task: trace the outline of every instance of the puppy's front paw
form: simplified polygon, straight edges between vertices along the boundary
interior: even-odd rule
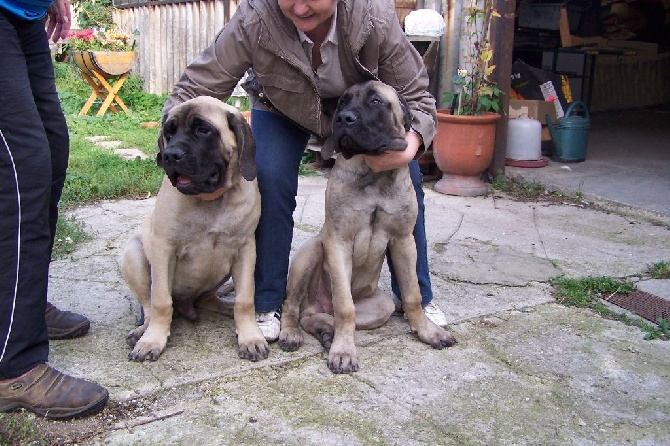
[[[430,345],[436,349],[441,349],[455,345],[457,342],[453,335],[441,327],[431,323],[432,324],[427,324],[426,328],[417,332],[420,340]]]
[[[278,341],[280,348],[285,351],[297,351],[303,343],[303,336],[301,330],[298,328],[289,328],[285,327],[281,329]]]
[[[165,343],[157,342],[148,342],[142,339],[140,339],[135,345],[132,351],[129,353],[128,358],[129,360],[138,362],[142,362],[146,360],[153,361],[157,360],[160,356],[165,347]]]
[[[328,359],[328,366],[330,370],[334,373],[338,374],[343,373],[350,373],[358,371],[359,367],[357,359],[355,353],[346,352],[336,353],[335,354],[331,348]]]
[[[256,361],[267,358],[269,354],[269,348],[266,340],[261,336],[261,338],[255,340],[243,342],[239,341],[238,337],[238,344],[239,348],[238,352],[238,356],[243,359],[247,359],[252,361]]]

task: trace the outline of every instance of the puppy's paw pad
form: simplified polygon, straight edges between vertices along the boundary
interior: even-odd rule
[[[158,359],[162,353],[163,349],[158,346],[153,346],[141,343],[141,341],[136,344],[134,349],[129,353],[128,358],[129,360],[137,362],[142,362],[146,360],[150,361],[154,361]]]
[[[140,353],[136,353],[134,352],[129,353],[128,358],[131,361],[138,362],[142,362],[146,360],[151,361],[155,361],[159,358],[161,353],[156,351],[152,351],[145,353],[144,352]]]
[[[334,373],[338,374],[343,373],[352,373],[358,371],[359,369],[357,358],[353,355],[345,353],[340,354],[333,354],[329,355],[328,362],[328,366],[330,370]]]
[[[265,359],[268,357],[270,351],[266,341],[263,338],[263,342],[254,343],[245,345],[239,345],[238,355],[241,359],[245,359],[249,360],[254,361]]]
[[[445,330],[440,328],[440,330],[430,336],[428,336],[424,339],[421,339],[435,349],[443,349],[455,345],[457,342],[453,335]]]
[[[288,352],[296,351],[300,348],[303,342],[303,338],[302,334],[299,329],[282,329],[279,336],[278,343],[281,349]]]

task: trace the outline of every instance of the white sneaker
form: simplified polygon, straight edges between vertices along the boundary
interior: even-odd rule
[[[444,328],[448,325],[447,321],[446,316],[440,308],[435,304],[432,301],[422,308],[427,318],[437,325]]]
[[[441,327],[446,328],[448,324],[447,321],[446,316],[440,308],[435,304],[432,301],[423,308],[424,313],[432,322]],[[405,319],[408,319],[402,308],[402,303],[395,294],[391,294],[395,307],[395,314],[400,315],[404,314]]]
[[[257,313],[255,318],[258,325],[265,338],[269,342],[277,341],[280,333],[281,323],[281,315],[279,311],[273,311],[265,313]]]

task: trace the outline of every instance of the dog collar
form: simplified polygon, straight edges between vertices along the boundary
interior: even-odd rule
[[[194,196],[197,198],[202,199],[207,201],[211,201],[219,198],[223,195],[226,190],[225,186],[220,188],[215,190],[215,191],[208,193],[202,193]]]

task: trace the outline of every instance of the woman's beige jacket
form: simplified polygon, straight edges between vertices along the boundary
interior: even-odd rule
[[[238,82],[251,67],[266,97],[277,110],[308,131],[320,137],[327,136],[331,128],[331,118],[323,106],[316,84],[316,79],[292,22],[281,13],[276,0],[243,0],[231,19],[220,32],[213,43],[186,68],[165,105],[164,112],[176,104],[197,96],[205,95],[227,100]],[[413,114],[412,128],[422,135],[425,147],[429,146],[436,132],[435,100],[428,91],[428,76],[421,57],[406,37],[396,18],[394,0],[339,0],[337,15],[338,49],[345,83],[351,85],[365,80],[376,79],[391,85],[406,99]]]

